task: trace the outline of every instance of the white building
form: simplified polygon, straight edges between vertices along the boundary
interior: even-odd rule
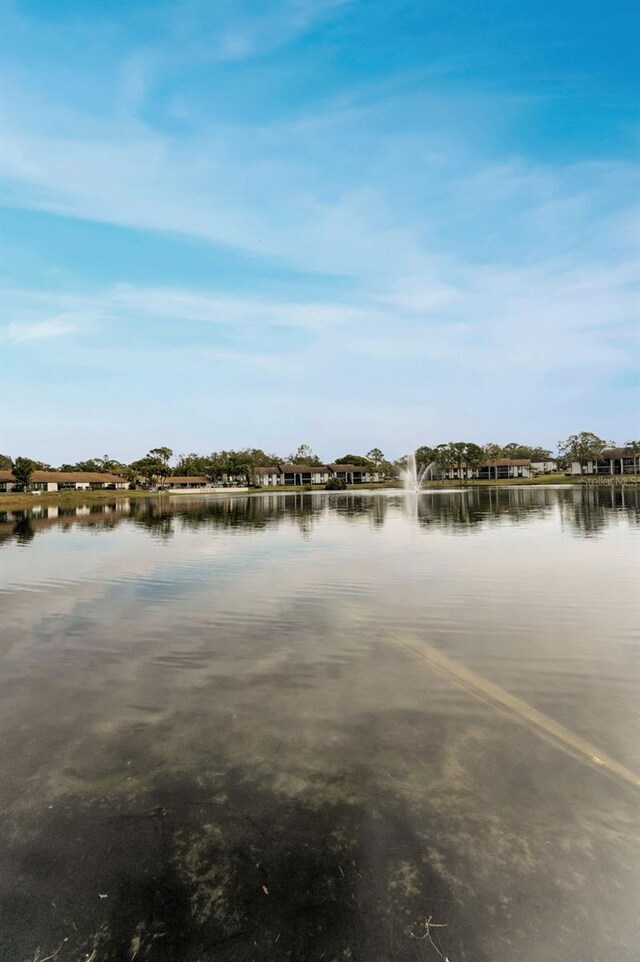
[[[200,489],[210,487],[211,483],[207,477],[203,476],[169,476],[164,478],[160,486],[163,489],[173,490],[174,489]]]
[[[532,460],[531,463],[531,468],[534,474],[545,474],[554,473],[558,471],[557,459],[549,457]]]
[[[453,480],[503,480],[533,477],[532,464],[529,459],[512,459],[502,458],[486,462],[476,467],[469,466],[463,463],[441,470],[441,476],[446,479]]]
[[[378,472],[372,471],[366,466],[349,464],[311,465],[307,464],[292,464],[288,463],[256,468],[254,472],[256,486],[264,487],[324,485],[332,478],[342,478],[346,484],[353,485],[377,482],[380,476]]]
[[[590,459],[583,464],[577,461],[571,461],[571,475],[602,475],[606,476],[621,475],[635,475],[640,474],[640,452],[634,452],[631,447],[605,449],[599,459]]]
[[[31,475],[26,490],[31,493],[41,493],[68,490],[129,489],[129,483],[126,479],[109,473],[95,472],[65,472],[34,470]],[[19,485],[12,471],[4,470],[0,472],[0,492],[10,492],[19,489]]]

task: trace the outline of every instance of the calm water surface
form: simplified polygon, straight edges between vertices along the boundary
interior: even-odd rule
[[[520,487],[404,496],[398,492],[181,498],[0,514],[1,633],[0,744],[0,960],[22,962],[57,952],[57,962],[196,961],[424,962],[635,962],[640,938],[635,924],[639,894],[638,809],[638,492]]]

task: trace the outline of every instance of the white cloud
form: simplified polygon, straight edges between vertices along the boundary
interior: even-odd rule
[[[137,331],[142,320],[168,322],[173,337],[143,342],[160,365],[170,355],[180,377],[180,359],[208,362],[230,398],[235,388],[224,380],[228,372],[257,372],[250,391],[265,411],[283,395],[284,376],[299,417],[328,410],[322,399],[343,397],[344,384],[349,384],[349,422],[361,424],[371,417],[418,422],[427,403],[450,428],[500,403],[499,385],[518,385],[508,414],[541,408],[543,418],[546,393],[556,400],[574,392],[567,406],[576,411],[599,383],[631,371],[636,335],[631,201],[637,166],[615,160],[544,163],[484,143],[478,131],[516,108],[508,94],[457,97],[396,78],[333,96],[326,105],[300,113],[281,104],[280,120],[222,124],[213,108],[203,117],[189,99],[190,86],[170,83],[176,64],[247,60],[278,48],[337,5],[307,0],[269,6],[268,19],[254,2],[229,19],[230,6],[188,3],[170,51],[165,41],[124,53],[117,66],[112,108],[101,111],[64,109],[40,90],[32,97],[14,83],[4,87],[8,103],[0,162],[10,203],[84,219],[203,239],[260,257],[278,282],[277,291],[245,294],[236,277],[222,293],[173,285],[107,284],[86,294],[13,291],[8,340],[26,342],[78,332],[92,318],[102,354],[117,372],[126,369],[134,338],[110,336],[115,329]],[[211,341],[198,329],[198,347],[176,335],[172,321],[211,326]],[[184,375],[185,399],[212,381],[208,369],[201,384]],[[335,400],[327,430],[337,430],[340,402]],[[285,350],[277,337],[285,327],[293,334]],[[327,272],[340,277],[318,295]],[[157,97],[144,122],[134,116]],[[71,341],[79,365],[89,355]],[[374,400],[387,387],[394,400]],[[279,265],[299,277],[278,276]]]
[[[53,339],[81,331],[84,327],[71,316],[65,314],[35,323],[22,323],[10,322],[5,328],[6,336],[9,341],[14,343],[31,342]]]

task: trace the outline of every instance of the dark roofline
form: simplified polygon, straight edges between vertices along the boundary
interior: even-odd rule
[[[128,483],[127,479],[120,476],[109,473],[97,472],[65,472],[42,470],[32,470],[29,483],[48,482],[56,482],[60,483],[76,481],[111,483],[117,482],[122,483]],[[16,482],[16,478],[12,471],[4,470],[0,472],[0,481],[11,481]]]

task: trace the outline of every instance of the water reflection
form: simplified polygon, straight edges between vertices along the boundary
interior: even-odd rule
[[[638,694],[634,531],[638,518],[637,491],[564,487],[479,489],[419,494],[363,492],[111,500],[72,507],[43,505],[0,516],[2,601],[0,699],[0,959],[21,962],[54,954],[58,962],[204,962],[426,961],[437,956],[420,936],[431,916],[444,956],[481,962],[549,962],[556,959],[635,961],[637,951],[638,853],[635,792],[592,759],[598,752],[637,774],[640,768],[635,712]],[[572,754],[573,734],[596,750]],[[552,738],[554,722],[569,734],[562,744]],[[532,710],[550,722],[536,727]]]
[[[595,488],[566,486],[555,488],[533,487],[471,488],[464,490],[398,494],[391,492],[331,494],[310,493],[204,498],[130,500],[126,499],[77,505],[37,505],[30,509],[0,511],[0,543],[13,540],[26,546],[36,535],[53,527],[69,528],[74,525],[90,525],[97,530],[108,530],[124,522],[142,527],[153,537],[168,541],[181,529],[197,529],[202,527],[256,529],[281,524],[295,524],[305,537],[311,537],[318,519],[324,514],[334,514],[352,525],[366,518],[375,529],[383,527],[388,518],[400,513],[421,528],[433,524],[466,534],[482,526],[525,521],[559,512],[563,524],[585,536],[596,536],[610,525],[624,521],[636,524],[640,521],[640,495],[637,488]]]

